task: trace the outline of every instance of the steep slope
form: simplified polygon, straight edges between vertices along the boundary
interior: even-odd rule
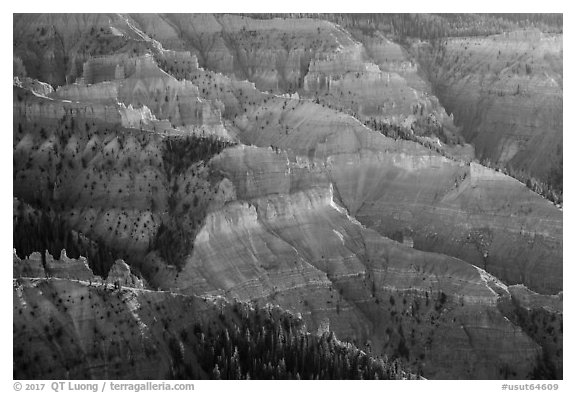
[[[292,150],[301,155],[327,158],[336,154],[346,156],[342,165],[333,156],[329,160],[335,167],[335,186],[344,204],[354,215],[365,216],[367,225],[380,227],[380,232],[391,237],[416,237],[415,246],[425,250],[438,251],[465,259],[492,272],[510,283],[525,283],[536,290],[554,293],[561,289],[561,213],[537,196],[523,189],[521,184],[494,171],[487,171],[477,165],[466,166],[461,163],[441,159],[414,144],[389,142],[364,128],[351,118],[301,99],[290,99],[271,96],[259,97],[253,93],[244,100],[244,114],[233,111],[233,126],[238,127],[238,137],[246,143]],[[418,198],[422,196],[429,201],[403,203],[407,190],[394,183],[391,189],[387,187],[389,182],[405,171],[397,166],[409,165],[407,169],[415,185],[421,187],[421,174],[430,181],[431,189],[423,193],[410,188],[408,194]],[[406,161],[406,164],[393,164],[393,172],[383,172],[379,165],[388,165],[381,158],[382,150],[423,157],[430,156],[430,164],[416,165],[416,171],[411,170],[414,165],[400,155],[390,154],[392,162]],[[219,76],[216,90],[209,93],[212,100],[214,93],[226,103],[226,96],[217,92],[232,85]],[[369,161],[380,181],[370,181],[364,167]],[[185,74],[196,80],[207,79],[206,72],[195,70]],[[390,214],[388,206],[400,204],[395,212],[408,210],[407,214]],[[438,226],[435,221],[444,214],[454,217]],[[341,170],[354,182],[343,187]],[[447,169],[438,180],[433,172],[439,167]],[[376,44],[386,47],[386,41],[374,37],[373,50]],[[355,160],[363,161],[357,167],[349,164]],[[550,264],[540,264],[542,257],[550,260]],[[492,219],[503,224],[490,225]],[[360,207],[371,210],[358,213]],[[535,245],[528,249],[520,244]],[[434,219],[423,218],[433,213]],[[475,217],[477,211],[481,214],[484,218]],[[477,190],[479,184],[487,191]],[[366,183],[371,189],[364,189]],[[382,54],[374,56],[381,59]]]
[[[301,313],[313,330],[328,321],[338,336],[360,343],[369,343],[371,352],[404,358],[429,377],[464,377],[502,376],[505,369],[512,376],[530,376],[538,365],[540,348],[513,325],[508,323],[496,308],[497,298],[487,287],[477,270],[461,261],[455,262],[440,256],[425,256],[391,241],[361,227],[337,205],[330,181],[331,174],[320,152],[318,161],[268,149],[240,147],[223,153],[211,161],[208,171],[230,180],[219,181],[215,190],[223,194],[217,205],[208,201],[208,216],[202,220],[190,254],[178,272],[157,258],[163,254],[152,253],[138,266],[155,286],[197,294],[218,293],[246,300],[271,302]],[[174,218],[186,202],[185,194],[175,191],[172,208],[167,193],[160,199],[142,200],[143,214],[151,216],[143,222],[149,240],[156,236],[164,211]],[[180,191],[191,178],[179,169],[174,171],[168,168],[181,166],[168,157],[152,133],[144,145],[134,145],[135,151],[152,145],[161,163],[158,190],[171,190],[169,179],[180,179],[175,174],[182,173]],[[107,217],[103,225],[97,225],[100,240],[118,248],[144,253],[151,241],[138,235],[134,247],[113,232],[122,228],[122,221],[107,229],[105,222],[115,223]],[[68,221],[72,227],[84,233],[92,233],[85,223],[90,211],[78,208],[78,203],[95,203],[83,197],[75,199],[70,191],[55,194],[57,199],[74,213]],[[486,344],[480,331],[483,325],[499,330],[498,340],[512,341],[527,361],[517,368],[511,365],[515,352],[506,347],[495,348]],[[441,360],[449,357],[443,342],[450,336],[463,344],[461,368],[448,367]],[[121,203],[118,192],[101,194],[102,215],[123,211],[109,207]],[[399,290],[397,283],[406,268],[420,272]],[[431,258],[436,261],[433,265],[449,263],[441,277],[425,262]],[[326,149],[326,161],[343,146],[351,146],[346,143],[329,144]],[[341,115],[344,123],[341,133],[343,138],[350,134],[346,128],[357,124],[354,119]],[[59,188],[77,187],[71,177],[62,174]],[[465,327],[481,346],[473,345],[463,336],[461,324]],[[404,305],[395,311],[389,297],[397,298]],[[452,287],[461,281],[472,281],[471,288]],[[301,118],[308,104],[304,102],[295,115]],[[375,320],[374,315],[391,314],[392,319]],[[443,309],[444,303],[458,305],[463,309]],[[462,301],[462,292],[473,299],[469,305]],[[460,270],[458,264],[465,266],[463,276],[452,277]],[[430,321],[431,327],[418,327],[420,321]],[[421,289],[414,283],[427,282]],[[399,264],[385,267],[391,260]],[[321,116],[316,126],[324,124]],[[441,330],[442,338],[434,340]],[[494,363],[494,357],[505,360]],[[486,315],[480,322],[477,315]],[[413,307],[425,309],[412,312]],[[140,205],[132,203],[132,210]],[[408,339],[407,331],[414,332]]]
[[[240,130],[238,136],[245,142],[291,150],[298,154],[318,160],[328,173],[341,201],[351,214],[370,227],[389,237],[408,236],[414,239],[414,247],[459,257],[487,270],[510,283],[524,283],[535,290],[554,294],[562,289],[562,213],[552,204],[529,190],[519,182],[500,173],[476,164],[467,164],[445,158],[412,142],[393,140],[368,129],[350,117],[305,101],[271,98],[247,112],[246,119],[234,122]],[[548,263],[540,263],[544,257]]]
[[[212,70],[254,82],[259,90],[280,92],[289,91],[293,92],[301,86],[311,60],[316,57],[325,57],[342,45],[350,43],[350,38],[331,23],[312,19],[295,19],[279,18],[271,20],[255,20],[251,18],[231,15],[191,14],[133,14],[129,16],[141,30],[159,42],[167,49],[190,52],[198,57],[200,66]]]
[[[187,134],[208,135],[229,138],[223,126],[220,111],[217,104],[200,99],[197,87],[188,81],[178,81],[160,69],[151,54],[137,57],[112,56],[86,61],[83,82],[58,88],[51,96],[62,100],[89,101],[95,100],[111,103],[120,103],[125,106],[121,108],[123,124],[128,127],[142,127],[144,122],[154,123],[155,119],[168,120],[168,124],[159,123],[165,133],[176,130]]]
[[[122,18],[114,14],[13,14],[13,55],[22,67],[16,68],[20,74],[14,76],[27,76],[49,83],[54,87],[75,81],[82,73],[84,62],[92,57],[120,52],[136,54],[143,54],[150,48],[149,44],[138,37]]]
[[[380,127],[393,124],[402,129],[402,135],[426,143],[431,143],[450,154],[467,158],[474,157],[470,146],[462,146],[458,131],[428,86],[416,73],[417,68],[406,52],[385,39],[370,42],[370,48],[355,40],[348,32],[332,22],[306,18],[288,18],[258,19],[228,15],[183,15],[179,14],[137,15],[130,16],[139,27],[166,48],[181,51],[187,51],[198,57],[200,66],[239,79],[246,79],[254,83],[257,89],[277,93],[299,94],[355,116],[365,122]],[[400,60],[396,59],[387,64],[387,58],[380,58],[382,45],[390,47],[400,54]],[[176,61],[167,69],[179,75],[183,61]]]
[[[275,307],[257,308],[238,302],[230,303],[221,298],[212,298],[176,295],[172,293],[146,290],[125,280],[131,275],[123,263],[118,262],[108,276],[114,278],[114,286],[91,275],[83,260],[65,260],[58,263],[60,270],[51,271],[52,278],[26,278],[27,269],[37,256],[22,260],[14,256],[14,270],[24,276],[13,281],[14,357],[14,379],[47,378],[72,379],[249,379],[341,378],[358,379],[404,379],[415,377],[405,372],[397,362],[371,358],[351,345],[340,342],[333,334],[309,335],[302,319]],[[84,273],[77,270],[77,266],[84,266]]]
[[[436,93],[449,112],[453,113],[456,123],[461,126],[464,137],[475,146],[477,156],[498,166],[507,167],[520,178],[526,179],[533,177],[550,185],[557,191],[562,191],[562,141],[563,73],[562,62],[563,52],[562,35],[543,33],[537,30],[526,30],[485,37],[461,38],[449,38],[434,46],[425,45],[415,46],[418,59],[424,66]]]
[[[52,91],[33,81],[14,80],[14,197],[48,214],[47,230],[57,227],[64,236],[49,244],[54,248],[79,235],[113,250],[106,263],[115,268],[111,281],[127,267],[113,263],[120,257],[140,272],[155,292],[120,289],[118,304],[100,293],[102,307],[130,308],[131,297],[121,300],[125,294],[169,304],[171,321],[180,318],[184,327],[206,309],[184,305],[196,296],[221,296],[262,305],[271,303],[299,315],[312,332],[330,330],[374,355],[401,359],[428,378],[530,378],[562,375],[561,350],[562,304],[554,294],[562,290],[562,211],[509,176],[468,161],[466,147],[450,148],[431,136],[451,121],[414,68],[406,66],[407,54],[382,36],[362,37],[362,45],[335,24],[307,19],[261,21],[235,16],[116,15],[108,29],[126,42],[135,41],[151,50],[143,55],[123,50],[104,56],[87,56],[75,81]],[[156,377],[213,376],[214,366],[197,368],[192,356],[169,352],[181,344],[159,337],[162,327],[156,324],[151,339],[158,352],[134,358],[145,370],[160,361]],[[396,103],[368,128],[358,120],[373,110],[355,111],[351,101],[321,81],[356,91],[354,102],[388,98]],[[39,248],[27,261],[32,272],[51,272],[54,262]],[[26,288],[59,285],[59,280],[17,281]],[[148,326],[163,317],[164,309],[146,309]],[[527,296],[507,285],[518,283],[538,292]],[[386,73],[395,80],[387,91],[382,84],[370,90],[375,80],[386,83]],[[74,375],[101,376],[85,364]],[[305,70],[296,71],[298,62],[315,52]],[[286,36],[287,53],[274,49],[276,42]],[[553,309],[533,312],[532,304],[554,304]],[[287,73],[276,72],[286,57],[292,57]],[[31,241],[23,256],[46,243]],[[85,283],[62,284],[81,286],[77,293],[86,298]],[[121,368],[118,375],[139,376],[132,370]],[[192,370],[175,365],[181,355]],[[419,143],[397,139],[396,130]],[[172,307],[191,311],[174,317]],[[302,83],[299,92],[293,94],[290,83]],[[230,378],[235,368],[220,364]],[[226,348],[226,360],[234,356],[233,348]],[[418,137],[418,127],[432,134]],[[15,201],[15,221],[22,215]],[[52,335],[37,339],[50,344]],[[15,223],[15,234],[26,230]],[[280,375],[267,370],[261,376]],[[31,348],[21,352],[26,360]]]
[[[512,302],[502,302],[500,307],[515,324],[519,326],[543,348],[541,363],[542,366],[537,377],[551,379],[563,379],[563,294],[552,296],[543,296],[528,290],[523,285],[509,287]]]
[[[210,294],[221,293],[231,297],[263,304],[270,302],[300,313],[308,326],[315,330],[328,322],[331,330],[350,341],[365,344],[372,353],[401,357],[429,377],[450,378],[458,375],[465,378],[512,377],[529,377],[539,366],[540,349],[498,311],[497,302],[510,297],[505,287],[487,274],[463,262],[447,257],[419,252],[390,240],[385,239],[353,222],[332,200],[332,195],[319,193],[315,201],[298,194],[291,197],[258,199],[254,216],[248,216],[250,208],[238,206],[237,202],[225,209],[208,217],[207,223],[195,240],[195,253],[175,279],[173,285],[189,293]],[[57,273],[62,270],[50,266],[71,264],[64,255],[58,263],[48,257],[46,274],[74,278],[74,275]],[[23,262],[41,269],[38,256],[33,255]],[[85,267],[82,276],[76,268],[72,273],[85,281],[91,280]],[[456,347],[462,355],[458,368],[452,364]],[[510,345],[493,347],[494,336]],[[515,360],[519,355],[526,359],[519,367]],[[261,255],[267,250],[274,250],[270,256]],[[444,345],[447,340],[452,343],[449,349]],[[117,281],[109,275],[108,282]],[[260,264],[269,260],[267,267]],[[292,202],[285,207],[286,199]]]
[[[160,122],[153,117],[141,121],[138,129],[123,127],[127,108],[121,104],[99,99],[78,101],[60,100],[34,95],[28,91],[14,87],[14,195],[23,201],[50,212],[51,217],[44,220],[46,229],[36,234],[40,237],[47,236],[55,230],[55,225],[65,226],[59,233],[75,231],[117,251],[119,256],[132,261],[143,257],[154,242],[158,230],[174,216],[179,215],[186,221],[187,229],[192,236],[205,214],[206,207],[211,200],[219,198],[218,177],[213,177],[202,162],[230,143],[212,138],[198,138],[194,136],[195,125],[186,125],[180,130],[169,126],[162,130],[155,129]],[[175,162],[172,152],[182,146],[179,154],[186,153]],[[101,91],[102,83],[89,86],[86,91]],[[177,207],[173,201],[177,191],[181,189]],[[181,176],[184,171],[188,177]]]

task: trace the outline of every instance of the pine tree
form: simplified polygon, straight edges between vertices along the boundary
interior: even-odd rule
[[[214,367],[214,369],[212,371],[212,379],[219,380],[221,379],[221,375],[220,371],[218,367],[218,365],[217,363]]]

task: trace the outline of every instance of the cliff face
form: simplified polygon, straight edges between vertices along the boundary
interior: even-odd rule
[[[64,86],[57,89],[52,96],[62,100],[85,101],[101,101],[122,104],[121,111],[124,127],[145,128],[172,134],[176,132],[200,135],[215,135],[219,137],[229,137],[223,127],[219,104],[205,101],[199,97],[197,86],[188,81],[179,81],[160,69],[151,55],[146,55],[141,57],[111,56],[88,61],[85,66],[83,83]],[[142,111],[134,114],[134,109]],[[107,71],[114,69],[114,73]]]
[[[344,339],[363,344],[374,354],[402,357],[429,378],[478,378],[504,376],[504,370],[512,370],[516,377],[529,376],[536,367],[539,349],[519,328],[509,323],[496,309],[501,296],[508,297],[504,286],[484,272],[462,261],[436,254],[426,254],[384,238],[372,231],[364,228],[335,203],[330,188],[278,196],[259,197],[247,203],[232,202],[224,209],[209,215],[195,241],[194,252],[180,272],[164,285],[189,292],[217,293],[245,300],[275,303],[286,309],[301,313],[308,326],[314,329],[327,319],[331,330]],[[490,344],[492,334],[511,344],[497,347]],[[512,365],[519,355],[530,360],[519,366]],[[456,365],[454,351],[461,354]]]
[[[364,224],[389,237],[401,239],[405,236],[413,239],[415,248],[442,253],[464,259],[491,272],[509,283],[524,283],[535,290],[547,293],[555,293],[562,289],[562,214],[554,205],[529,190],[519,182],[501,173],[473,163],[467,164],[445,158],[413,142],[396,141],[371,131],[349,116],[306,102],[281,99],[270,99],[247,113],[247,120],[238,124],[240,138],[247,143],[288,149],[315,160],[329,176],[343,205]],[[548,264],[539,263],[544,257]]]
[[[486,378],[506,375],[521,378],[530,376],[537,365],[540,348],[500,313],[497,302],[510,297],[504,285],[486,273],[459,260],[435,254],[426,254],[384,238],[362,227],[334,202],[332,190],[301,192],[282,197],[272,196],[253,199],[248,203],[233,202],[220,211],[210,214],[195,241],[194,254],[172,282],[161,276],[164,283],[188,293],[219,294],[263,304],[270,302],[301,314],[312,331],[329,321],[330,329],[340,337],[363,345],[372,353],[401,357],[425,375],[434,378],[451,378],[457,375],[466,378]],[[39,285],[44,297],[51,293],[61,298],[66,297],[72,308],[87,306],[82,297],[106,296],[106,290],[99,289],[95,294],[86,284],[53,280]],[[48,257],[46,275],[93,283],[96,288],[103,282],[89,276],[85,261],[72,261],[63,255],[57,263]],[[22,264],[39,266],[38,254],[22,261],[15,257],[15,270]],[[107,277],[110,287],[119,280],[113,271],[126,269],[118,262]],[[491,346],[493,335],[504,338],[508,346]],[[135,353],[133,362],[144,368],[148,361]],[[28,288],[25,303],[34,309],[34,296]],[[104,326],[97,325],[96,329],[113,329],[118,323],[107,320]],[[125,347],[128,333],[118,335],[120,348]],[[456,368],[453,362],[455,349],[462,354]],[[70,373],[90,372],[85,361],[81,368]],[[135,280],[128,277],[119,282],[123,288]],[[81,330],[76,339],[90,341]],[[133,304],[127,297],[116,306]],[[516,359],[520,356],[527,360],[518,366]],[[108,307],[98,300],[95,308]],[[131,375],[119,369],[117,376]],[[151,361],[169,362],[153,356]],[[116,310],[121,319],[127,312]],[[16,276],[27,276],[27,268]],[[170,310],[184,305],[168,305]],[[62,368],[54,367],[54,372],[62,372]],[[68,290],[79,286],[79,292]],[[65,307],[65,313],[76,314]],[[446,348],[446,339],[453,343]],[[139,315],[145,310],[133,310]],[[165,339],[156,345],[166,345]],[[158,373],[169,372],[161,368]],[[55,285],[52,290],[45,285]]]
[[[74,115],[65,103],[45,100],[34,104],[26,99],[15,111],[15,127],[23,131],[15,133],[14,164],[15,181],[14,195],[28,202],[55,203],[64,207],[66,219],[72,221],[82,233],[116,243],[131,250],[141,249],[147,247],[149,232],[158,220],[158,213],[148,210],[152,204],[166,205],[166,196],[164,192],[156,193],[152,191],[163,189],[161,176],[162,168],[158,159],[161,142],[151,135],[126,134],[118,136],[113,131],[120,129],[120,115],[114,107],[97,104],[87,104]],[[114,120],[110,123],[95,114],[94,108],[104,108],[114,114]]]
[[[312,58],[323,57],[350,41],[347,35],[330,23],[311,19],[292,19],[280,18],[272,20],[255,20],[247,17],[228,15],[194,15],[172,14],[153,15],[147,14],[134,14],[130,16],[143,31],[160,42],[167,49],[190,52],[198,57],[200,66],[226,74],[233,75],[239,79],[247,79],[255,83],[258,89],[269,91],[294,91],[300,87]]]
[[[545,34],[533,29],[480,38],[453,38],[444,40],[440,45],[433,48],[423,45],[417,48],[418,59],[424,66],[437,94],[449,113],[453,113],[456,123],[461,126],[466,140],[474,144],[478,157],[499,165],[513,168],[516,172],[548,182],[561,189],[563,76],[562,62],[563,52],[562,35]],[[554,173],[559,171],[561,180],[554,180]]]
[[[35,94],[43,96],[47,96],[55,90],[49,84],[27,77],[21,77],[15,76],[13,85],[29,90]]]
[[[22,68],[28,76],[49,83],[54,87],[74,82],[82,74],[84,62],[92,57],[121,52],[137,54],[145,53],[150,47],[148,43],[138,38],[138,36],[118,14],[14,14],[13,18],[14,48],[14,56],[18,57],[22,64]]]
[[[197,364],[182,332],[198,318],[207,322],[218,308],[196,298],[220,296],[261,305],[273,304],[299,315],[311,331],[328,329],[372,355],[398,358],[428,378],[527,378],[562,374],[562,324],[562,268],[562,211],[507,175],[470,162],[468,147],[443,144],[434,134],[452,122],[404,50],[381,36],[352,35],[335,24],[309,19],[263,20],[221,15],[134,15],[110,17],[108,30],[127,45],[151,48],[146,55],[121,49],[96,57],[89,53],[76,80],[51,91],[39,83],[14,81],[14,233],[55,233],[26,245],[42,253],[14,259],[14,316],[18,315],[18,359],[26,375],[132,378],[206,376],[206,369],[180,370],[176,358]],[[52,258],[44,250],[76,245],[82,237],[111,249],[102,279],[94,276],[95,264],[86,259]],[[395,125],[416,134],[420,126],[433,131],[410,141],[389,137],[366,120]],[[29,365],[33,354],[49,358],[54,352],[61,361],[57,366]],[[21,201],[48,213],[25,224],[21,220],[31,214]],[[40,334],[24,325],[48,319],[47,330]],[[147,285],[129,271],[130,267],[141,271]],[[62,350],[52,348],[53,338],[68,346]],[[72,320],[73,330],[55,324]],[[79,353],[90,360],[77,363]],[[90,31],[91,21],[79,30]]]
[[[471,146],[460,144],[459,132],[427,84],[418,74],[418,66],[408,53],[382,36],[362,37],[357,41],[350,33],[334,23],[304,18],[300,19],[278,18],[271,20],[222,15],[130,15],[134,23],[166,48],[179,51],[188,51],[199,59],[200,66],[232,77],[252,81],[257,89],[277,93],[297,93],[340,111],[353,114],[362,121],[377,127],[395,125],[423,143],[433,144],[451,155],[469,159],[473,157]],[[186,60],[170,60],[166,69],[185,78]],[[390,61],[385,53],[392,52]]]
[[[186,175],[175,173],[166,155],[183,143],[198,134],[213,135],[224,129],[221,123],[212,124],[208,116],[199,118],[202,125],[194,124],[194,119],[180,117],[188,123],[176,128],[166,119],[159,120],[146,105],[138,109],[118,102],[119,98],[127,102],[136,100],[135,96],[148,97],[150,105],[160,117],[170,117],[170,113],[180,113],[179,104],[188,111],[192,108],[185,100],[190,100],[219,115],[209,102],[201,100],[194,95],[198,90],[189,83],[181,83],[161,72],[150,59],[142,58],[142,62],[150,67],[154,76],[142,75],[136,66],[131,82],[124,84],[125,80],[86,85],[76,84],[60,88],[49,97],[41,97],[19,87],[14,87],[14,171],[16,182],[13,194],[24,201],[45,208],[55,208],[64,222],[73,229],[120,251],[122,255],[136,253],[132,258],[137,259],[146,253],[163,222],[170,221],[169,215],[175,214],[173,201],[178,200],[177,212],[185,210],[193,216],[193,226],[199,225],[196,221],[205,207],[218,191],[218,184],[200,161],[227,144],[212,138],[204,142],[201,138],[194,152],[183,150],[185,162]],[[158,91],[170,91],[175,93],[170,100],[163,99],[165,106],[154,105]]]
[[[400,126],[425,141],[427,137],[434,139],[439,138],[450,145],[460,142],[459,132],[436,98],[432,93],[429,85],[419,76],[418,65],[412,57],[398,45],[391,42],[381,35],[367,36],[357,32],[355,36],[359,41],[350,38],[351,43],[330,56],[312,61],[304,80],[303,93],[316,98],[327,105],[352,114],[360,120],[369,124],[391,124]],[[454,147],[444,146],[450,152]],[[470,152],[462,155],[471,157]]]
[[[43,256],[39,252],[35,252],[21,260],[14,251],[13,262],[13,278],[22,278],[37,279],[52,278],[86,282],[96,285],[103,285],[108,284],[126,286],[138,289],[142,289],[146,286],[141,279],[133,275],[129,266],[121,259],[117,260],[112,266],[105,280],[94,274],[89,266],[87,259],[84,256],[77,259],[67,257],[66,250],[62,249],[59,259],[55,259],[47,250]]]

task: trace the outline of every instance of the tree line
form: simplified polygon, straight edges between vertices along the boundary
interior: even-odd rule
[[[29,256],[32,252],[40,252],[42,256],[42,261],[45,265],[45,253],[46,249],[55,259],[59,258],[61,250],[65,249],[68,257],[73,258],[86,257],[90,267],[96,275],[106,278],[110,269],[116,260],[124,256],[103,244],[90,239],[73,230],[62,216],[58,212],[50,210],[35,211],[31,214],[24,211],[24,203],[20,203],[14,212],[13,223],[13,245],[18,255],[22,258]]]
[[[218,317],[225,326],[215,329],[208,323],[195,323],[191,330],[195,341],[195,353],[202,369],[213,379],[408,379],[417,377],[405,371],[399,360],[377,359],[372,357],[350,344],[339,341],[332,332],[326,332],[319,336],[310,334],[305,331],[302,320],[278,308],[274,310],[257,308],[252,309],[244,303],[237,302],[223,308]],[[186,332],[184,339],[189,339]]]
[[[189,136],[185,137],[166,138],[163,145],[162,153],[164,168],[169,185],[167,189],[169,193],[168,204],[170,219],[163,222],[160,226],[149,249],[154,250],[169,264],[175,266],[179,269],[184,265],[186,256],[192,251],[193,243],[196,233],[204,218],[205,212],[201,207],[199,198],[195,195],[193,201],[194,209],[189,209],[183,214],[177,210],[179,200],[178,193],[178,179],[179,175],[188,171],[191,166],[200,162],[206,162],[212,157],[233,144],[213,137],[204,137]]]

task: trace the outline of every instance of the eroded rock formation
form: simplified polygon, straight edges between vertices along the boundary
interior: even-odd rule
[[[462,38],[448,38],[434,47],[423,45],[418,48],[418,57],[426,69],[436,93],[442,101],[448,112],[453,113],[457,124],[461,125],[463,134],[475,147],[478,157],[504,167],[512,168],[519,176],[538,178],[561,190],[562,184],[562,146],[563,70],[562,66],[563,50],[562,35],[546,33],[535,30],[524,30],[486,37]]]
[[[37,16],[29,29],[17,17],[15,29],[27,44],[15,43],[15,52],[30,75],[60,86],[53,92],[38,81],[17,79],[14,84],[14,160],[15,234],[26,216],[32,229],[39,218],[27,206],[47,211],[46,226],[57,224],[66,241],[104,244],[112,253],[99,279],[86,258],[53,258],[42,249],[23,259],[14,256],[15,353],[27,376],[113,378],[209,376],[204,369],[180,370],[175,367],[175,353],[193,366],[195,353],[181,333],[198,319],[216,317],[218,308],[208,298],[236,299],[260,306],[273,304],[300,316],[308,331],[331,331],[374,356],[396,357],[426,378],[514,378],[557,377],[562,374],[562,229],[562,211],[514,179],[471,161],[470,147],[439,140],[443,126],[452,137],[460,133],[405,50],[382,35],[351,34],[334,23],[306,18],[263,20],[227,15],[113,15],[87,18],[72,35],[81,43],[110,41],[116,45],[97,50],[66,49],[76,54],[74,67],[60,65],[58,56],[44,68],[33,66],[44,50],[25,51],[47,22]],[[412,140],[393,138],[379,128],[383,124],[401,128]],[[57,365],[29,365],[33,355],[58,358]],[[61,17],[53,16],[49,38],[65,32]],[[34,334],[33,322],[51,320],[45,333]],[[74,321],[74,329],[63,334],[63,321]],[[54,336],[65,348],[57,351],[49,344]],[[141,271],[145,281],[132,274],[130,268]],[[128,360],[130,367],[113,366]]]

